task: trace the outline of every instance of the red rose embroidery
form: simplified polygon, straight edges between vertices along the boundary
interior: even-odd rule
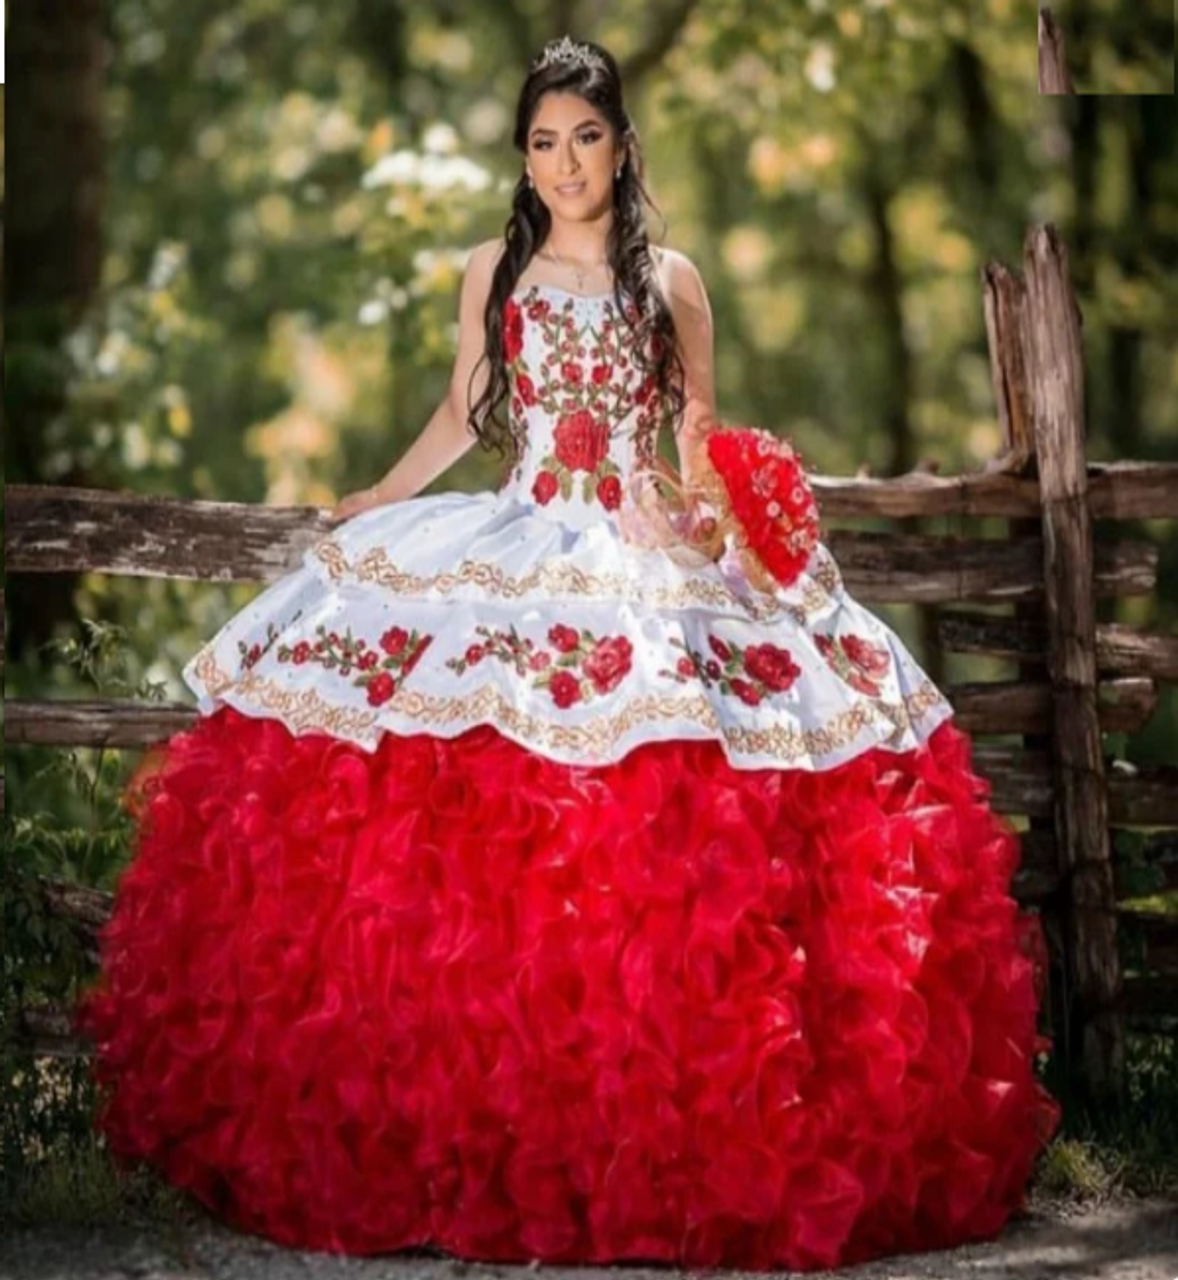
[[[609,365],[605,364],[598,364],[592,367],[591,376],[591,381],[596,386],[600,386],[608,382],[612,371]]]
[[[620,506],[622,495],[622,488],[620,480],[616,475],[607,475],[598,483],[596,492],[598,499],[607,510],[617,510]]]
[[[571,672],[565,671],[558,671],[552,676],[549,688],[555,704],[562,709],[566,709],[580,700],[581,690],[579,682]]]
[[[375,706],[382,705],[390,699],[395,691],[396,686],[392,676],[387,672],[381,672],[370,681],[367,687],[367,699],[370,705]]]
[[[523,315],[514,300],[508,298],[503,311],[503,340],[505,361],[509,364],[513,363],[521,353],[523,344]]]
[[[846,656],[862,671],[871,676],[881,676],[888,668],[889,656],[886,648],[854,635],[840,636],[840,643]]]
[[[354,639],[349,627],[343,635],[320,624],[316,630],[320,638],[312,645],[303,639],[292,646],[279,645],[276,654],[278,661],[300,664],[311,661],[342,677],[351,677],[354,669],[360,674],[351,679],[352,685],[364,690],[369,704],[373,706],[384,705],[399,688],[397,676],[402,679],[412,671],[434,638],[394,626],[379,636],[379,648],[363,638]]]
[[[692,649],[682,640],[672,637],[671,644],[686,651],[685,656],[678,659],[674,670],[661,669],[658,674],[668,676],[680,683],[698,678],[706,687],[717,686],[722,694],[733,694],[748,706],[758,706],[767,696],[787,691],[803,672],[787,649],[766,643],[741,648],[709,634],[706,641],[717,658],[705,659],[703,653]]]
[[[774,692],[780,692],[790,688],[801,672],[801,668],[794,663],[788,650],[778,648],[768,643],[749,647],[745,652],[745,668],[748,674]]]
[[[571,471],[596,471],[608,453],[609,435],[608,425],[595,421],[589,410],[581,409],[559,421],[554,432],[555,454],[560,463]]]
[[[624,635],[602,639],[583,662],[583,669],[599,694],[614,690],[631,668],[632,644]]]
[[[732,691],[746,704],[752,706],[758,705],[761,700],[761,695],[755,686],[741,678],[734,678],[731,682]]]
[[[537,476],[533,484],[532,493],[537,502],[545,506],[557,493],[559,486],[557,479],[551,472],[541,471]]]
[[[402,652],[408,640],[408,632],[399,627],[393,627],[380,636],[380,646],[388,655],[395,656]]]
[[[551,645],[560,652],[567,653],[574,651],[577,647],[579,642],[578,632],[573,628],[562,624],[556,624],[548,631],[548,640]]]
[[[580,366],[574,362],[570,361],[565,361],[561,367],[561,375],[566,382],[575,386],[580,385],[583,379],[583,372]]]
[[[523,404],[530,407],[535,405],[537,400],[535,388],[531,378],[525,374],[520,374],[517,379],[516,386],[519,397]]]
[[[475,630],[484,637],[482,644],[471,644],[462,656],[447,659],[445,665],[460,675],[477,662],[490,655],[511,667],[535,689],[547,691],[556,706],[562,709],[615,691],[631,670],[633,647],[629,639],[619,635],[598,638],[590,631],[555,623],[548,631],[547,639],[554,652],[536,650],[533,639],[521,637],[513,625],[506,630],[493,630],[480,624]]]
[[[816,646],[834,672],[859,692],[875,697],[881,695],[882,687],[879,681],[886,673],[890,664],[890,653],[886,646],[876,644],[864,637],[850,634],[835,637],[818,633],[814,638]]]

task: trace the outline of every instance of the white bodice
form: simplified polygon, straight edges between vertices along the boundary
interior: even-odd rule
[[[633,360],[633,335],[612,294],[578,295],[547,284],[534,284],[517,289],[504,308],[504,347],[509,383],[509,414],[524,444],[500,491],[577,529],[604,520],[616,525],[623,486],[638,461],[650,461],[656,448],[661,403],[652,381]]]

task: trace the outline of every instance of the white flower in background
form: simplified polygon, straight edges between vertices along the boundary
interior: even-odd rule
[[[441,192],[460,187],[472,192],[485,190],[492,184],[492,176],[487,170],[464,157],[432,155],[404,149],[382,158],[363,175],[362,186],[366,189],[402,185],[419,186],[433,192]]]
[[[820,43],[815,46],[806,61],[805,70],[806,77],[813,87],[821,92],[829,92],[834,88],[836,81],[834,66],[834,51],[830,45]]]
[[[452,155],[457,152],[459,143],[457,132],[449,123],[439,122],[429,126],[423,133],[422,142],[423,150],[428,153],[440,155]]]

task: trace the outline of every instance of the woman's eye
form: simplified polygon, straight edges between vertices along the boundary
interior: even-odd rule
[[[582,145],[589,145],[598,141],[602,135],[600,132],[592,132],[579,135],[575,140]],[[548,140],[538,140],[533,143],[534,148],[538,150],[547,150],[551,149],[551,142]]]

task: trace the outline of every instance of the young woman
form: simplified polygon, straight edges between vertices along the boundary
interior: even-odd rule
[[[847,594],[829,551],[817,540],[792,578],[766,582],[720,516],[710,443],[738,438],[714,418],[711,313],[698,271],[682,253],[652,248],[644,227],[643,160],[612,57],[601,46],[562,38],[534,59],[521,93],[514,141],[524,157],[505,237],[474,249],[462,284],[458,348],[450,394],[390,474],[334,509],[335,530],[221,630],[184,668],[202,715],[152,754],[127,791],[142,830],[102,939],[103,971],[78,1014],[95,1045],[103,1130],[120,1161],[145,1160],[234,1224],[293,1246],[366,1254],[427,1245],[464,1258],[810,1269],[994,1236],[1021,1204],[1035,1158],[1059,1121],[1058,1107],[1035,1080],[1038,928],[1009,895],[1018,839],[993,811],[951,708],[892,631]],[[507,459],[498,491],[416,495],[478,440]],[[662,429],[677,442],[684,499],[650,488]]]

